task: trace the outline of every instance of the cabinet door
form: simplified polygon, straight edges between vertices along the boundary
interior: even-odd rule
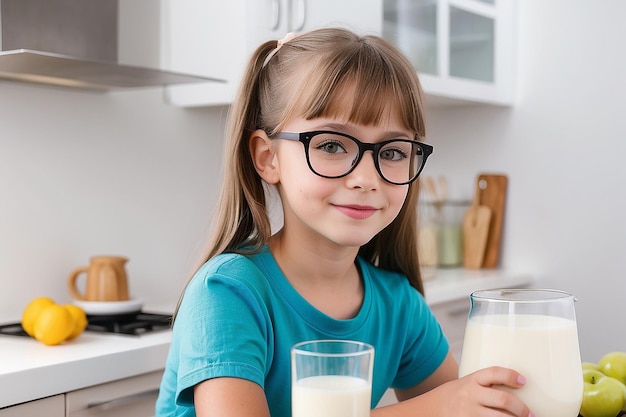
[[[250,56],[261,43],[273,39],[280,39],[288,32],[299,32],[323,26],[343,26],[357,31],[378,34],[382,32],[382,0],[230,0],[226,2],[221,0],[164,0],[162,4],[163,38],[162,67],[177,72],[221,78],[225,83],[200,83],[165,87],[165,100],[172,104],[182,106],[228,105],[233,99]]]
[[[438,304],[431,306],[431,310],[436,317],[440,324],[444,333],[449,341],[451,352],[458,362],[461,355],[465,329],[469,311],[469,298],[467,299],[461,299]]]
[[[148,417],[154,415],[156,401],[163,371],[154,372],[107,383],[67,393],[66,397],[67,417]]]
[[[431,74],[436,75],[440,74],[439,62],[440,40],[438,36],[438,5],[436,0],[384,0],[384,13],[383,36],[396,45],[406,56],[420,74]]]
[[[224,80],[223,83],[211,82],[165,87],[165,99],[171,104],[184,106],[222,105],[231,103],[236,87],[235,83],[240,79],[246,63],[253,49],[251,33],[257,32],[258,21],[265,22],[270,28],[274,24],[275,18],[268,15],[273,11],[281,14],[282,9],[265,8],[266,14],[258,14],[255,20],[248,17],[258,11],[259,5],[269,5],[270,0],[259,0],[251,3],[254,7],[246,8],[246,0],[163,0],[162,5],[162,68],[189,74],[210,76]],[[279,26],[276,30],[276,34],[286,32],[286,26]],[[272,31],[268,30],[264,35],[268,37]]]
[[[383,35],[398,46],[407,56],[419,73],[425,90],[431,97],[431,102],[467,101],[497,104],[511,104],[513,99],[513,52],[514,48],[513,5],[516,0],[384,0],[384,14]]]
[[[383,11],[383,0],[291,0],[289,30],[299,32],[321,27],[345,27],[358,33],[382,35]]]
[[[63,394],[59,394],[54,396],[21,404],[1,409],[0,410],[0,417],[35,417],[39,416],[54,417],[65,417],[65,403]]]

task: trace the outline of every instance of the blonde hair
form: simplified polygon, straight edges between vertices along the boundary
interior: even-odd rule
[[[254,253],[268,243],[271,233],[263,182],[255,170],[248,147],[248,140],[254,130],[263,129],[270,135],[278,131],[286,121],[295,116],[311,119],[322,117],[346,117],[352,123],[369,125],[378,123],[391,111],[397,112],[400,120],[420,141],[425,135],[421,87],[415,70],[404,56],[390,43],[377,36],[359,36],[347,30],[334,28],[325,28],[303,33],[285,43],[277,51],[278,41],[265,42],[255,51],[248,65],[235,101],[231,106],[226,134],[224,175],[217,215],[214,219],[213,233],[201,263],[223,252]],[[359,255],[381,268],[399,272],[407,276],[412,286],[423,294],[423,288],[417,254],[417,209],[418,183],[410,184],[405,203],[396,219],[369,242],[360,248]]]

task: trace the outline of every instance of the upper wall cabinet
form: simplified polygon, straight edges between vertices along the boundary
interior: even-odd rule
[[[475,102],[509,106],[513,102],[514,14],[514,0],[384,0],[384,12],[383,35],[399,47],[409,58],[418,72],[429,103],[440,104]]]
[[[299,32],[322,26],[344,26],[359,32],[381,34],[383,18],[383,0],[166,0],[162,0],[162,67],[175,71],[224,79],[226,83],[212,83],[167,87],[165,92],[166,100],[172,104],[182,106],[201,106],[231,104],[247,63],[253,51],[263,42],[274,39],[280,39],[288,32]]]

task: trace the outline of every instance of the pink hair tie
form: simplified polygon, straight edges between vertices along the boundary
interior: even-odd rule
[[[263,68],[267,65],[270,60],[280,49],[283,45],[293,39],[297,36],[295,33],[289,32],[281,39],[277,41],[277,47],[268,54],[263,63],[262,68]]]

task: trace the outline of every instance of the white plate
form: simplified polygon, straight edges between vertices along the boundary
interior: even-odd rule
[[[139,312],[143,305],[143,301],[140,299],[133,298],[126,301],[107,301],[99,302],[93,301],[73,300],[73,304],[81,308],[89,315],[110,315],[130,313]]]

